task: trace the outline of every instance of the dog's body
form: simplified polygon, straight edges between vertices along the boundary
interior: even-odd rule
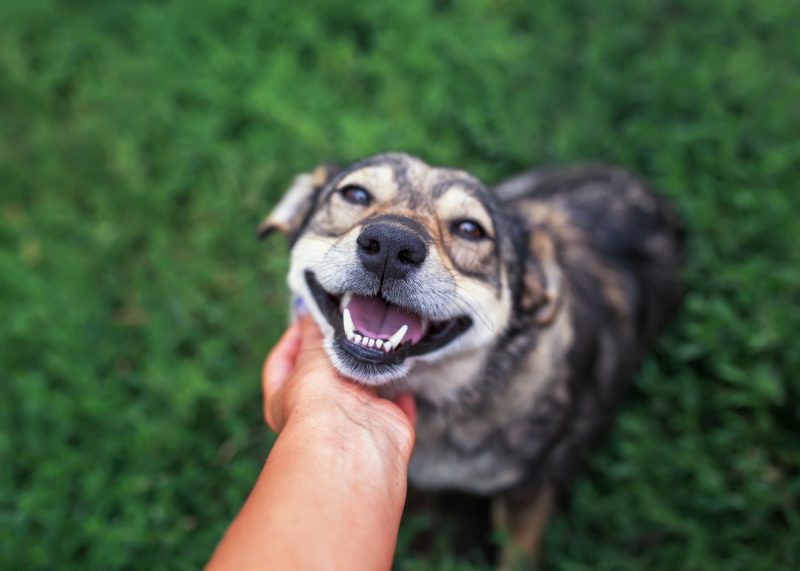
[[[345,375],[386,392],[412,391],[418,406],[417,438],[410,468],[411,483],[426,489],[454,489],[501,498],[496,513],[521,544],[534,544],[552,501],[552,490],[568,486],[592,447],[609,427],[624,390],[646,350],[679,305],[682,295],[680,276],[682,234],[674,211],[640,182],[622,169],[599,166],[535,171],[515,177],[491,190],[463,171],[433,168],[407,155],[391,154],[376,156],[339,171],[327,167],[300,178],[261,229],[282,228],[293,244],[290,288],[309,305],[326,338],[326,348],[335,366]],[[405,334],[391,337],[404,322]]]

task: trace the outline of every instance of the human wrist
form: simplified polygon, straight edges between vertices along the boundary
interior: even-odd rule
[[[405,480],[413,443],[413,430],[404,420],[401,413],[388,410],[395,405],[385,402],[378,406],[348,395],[336,395],[343,398],[325,399],[318,402],[309,402],[295,408],[289,416],[283,432],[290,431],[303,439],[306,449],[318,454],[335,454],[341,462],[346,462],[349,457],[358,461],[364,469],[384,471],[387,476],[400,472]]]

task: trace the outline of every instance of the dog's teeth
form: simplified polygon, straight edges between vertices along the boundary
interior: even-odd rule
[[[402,341],[408,330],[408,325],[402,325],[392,337],[388,341],[393,348],[399,346]]]
[[[375,342],[375,346],[376,345],[378,349],[382,348],[383,342],[384,344],[383,340],[379,339],[378,338]]]
[[[428,319],[423,317],[422,320],[421,326],[422,336],[426,333],[429,326],[429,321]]]
[[[348,340],[352,340],[354,336],[354,324],[349,310],[345,307],[343,311],[343,326],[345,334]]]
[[[343,296],[340,303],[340,306],[342,310],[346,309],[349,305],[352,297],[352,292],[348,291]]]
[[[354,334],[354,336],[353,340],[356,344],[360,344],[362,340],[362,336],[358,334]]]
[[[372,348],[374,347],[376,343],[375,339],[370,339],[368,343],[368,345],[371,349]]]
[[[370,339],[369,337],[364,336],[361,342],[362,346],[367,346]]]
[[[389,341],[385,341],[383,344],[383,350],[388,353],[392,349],[392,345]]]

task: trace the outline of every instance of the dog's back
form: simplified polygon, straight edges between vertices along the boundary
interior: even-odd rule
[[[571,324],[572,342],[567,354],[569,403],[563,423],[563,432],[548,454],[547,470],[535,469],[531,477],[536,480],[542,478],[556,484],[569,482],[594,444],[604,435],[611,423],[624,390],[646,351],[679,307],[684,292],[680,274],[683,253],[683,230],[672,206],[623,169],[599,165],[583,167],[539,170],[516,177],[497,187],[495,192],[505,205],[521,215],[528,229],[542,229],[553,237],[559,266],[563,271]]]

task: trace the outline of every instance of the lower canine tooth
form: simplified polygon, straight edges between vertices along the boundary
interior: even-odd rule
[[[398,347],[402,341],[408,330],[408,325],[402,325],[397,331],[389,340],[392,347]]]

